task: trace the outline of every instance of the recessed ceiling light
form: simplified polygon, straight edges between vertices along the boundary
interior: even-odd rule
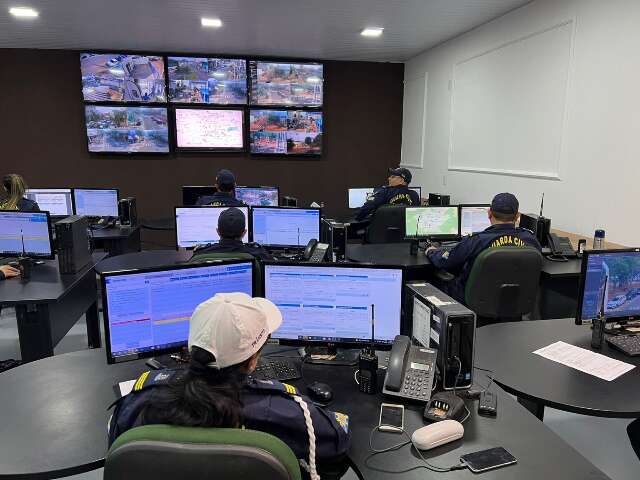
[[[361,33],[362,36],[373,37],[378,37],[382,35],[384,28],[380,27],[368,27],[370,28],[365,28]]]
[[[27,18],[31,18],[38,17],[39,13],[35,10],[31,8],[19,7],[13,7],[9,9],[9,13],[16,17]]]
[[[201,23],[203,27],[212,27],[217,28],[222,26],[222,22],[220,19],[214,18],[203,18],[205,17],[201,18]]]

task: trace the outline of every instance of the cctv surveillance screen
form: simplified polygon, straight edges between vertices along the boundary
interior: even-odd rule
[[[316,112],[293,110],[250,110],[250,143],[251,153],[266,154],[314,155],[322,155],[323,117],[322,112]]]
[[[247,84],[246,61],[242,59],[179,57],[168,57],[169,101],[176,103],[222,104],[247,104]]]
[[[231,150],[240,150],[244,148],[243,110],[216,110],[208,109],[176,108],[175,112],[176,118],[176,141],[178,149],[208,149]]]
[[[323,64],[281,63],[257,61],[250,61],[251,97],[251,105],[295,106],[320,107],[323,103]]]

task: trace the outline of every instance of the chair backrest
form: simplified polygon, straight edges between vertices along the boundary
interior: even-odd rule
[[[524,314],[530,313],[534,307],[537,295],[540,275],[543,259],[539,251],[531,247],[500,247],[489,248],[481,252],[475,260],[466,284],[465,297],[467,306],[477,314],[479,326],[490,322],[483,322],[480,318],[485,317],[499,321],[520,320]]]
[[[365,243],[384,243],[401,242],[405,240],[405,212],[406,206],[402,205],[385,205],[378,208],[374,213],[365,235]]]
[[[103,478],[107,480],[136,479],[173,480],[183,478],[227,480],[248,479],[258,478],[262,480],[301,480],[299,463],[291,450],[284,442],[272,435],[259,431],[230,428],[209,428],[162,425],[148,425],[129,430],[117,438],[109,450],[106,458]]]
[[[262,275],[261,264],[258,259],[249,253],[241,252],[213,252],[211,253],[204,253],[200,254],[196,253],[194,255],[189,261],[189,263],[204,263],[209,261],[238,259],[241,260],[251,260],[253,264],[254,296],[263,296],[262,287]]]

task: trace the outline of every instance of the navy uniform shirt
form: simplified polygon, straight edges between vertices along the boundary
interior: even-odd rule
[[[22,211],[32,212],[36,212],[40,211],[39,205],[34,201],[30,199],[22,197],[24,198],[19,199],[17,203],[17,210]],[[1,210],[4,200],[0,199],[0,208]]]
[[[466,283],[475,259],[484,249],[504,246],[533,247],[541,251],[541,247],[535,236],[528,230],[516,227],[512,222],[508,224],[494,224],[483,231],[464,238],[453,248],[449,251],[442,249],[438,249],[427,252],[427,256],[433,265],[437,268],[445,270],[457,276],[450,284],[448,294],[459,301],[464,301]]]
[[[408,186],[402,185],[403,186],[392,187],[386,186],[374,193],[373,198],[365,203],[360,209],[358,213],[355,217],[356,221],[360,221],[372,214],[380,207],[384,205],[395,205],[420,206],[420,198],[416,191],[410,190]]]
[[[237,207],[242,206],[246,206],[243,202],[237,199],[232,193],[222,192],[217,192],[212,195],[202,196],[198,198],[196,202],[196,206],[233,206]]]
[[[274,257],[262,246],[256,243],[244,243],[240,240],[221,238],[219,242],[198,248],[194,252],[194,256],[196,255],[210,253],[248,253],[261,260],[274,260]]]

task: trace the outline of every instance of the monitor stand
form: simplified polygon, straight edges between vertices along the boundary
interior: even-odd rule
[[[306,347],[299,351],[305,360],[305,363],[326,365],[345,366],[353,366],[357,364],[360,350],[358,349],[342,349],[333,345],[325,347]]]

